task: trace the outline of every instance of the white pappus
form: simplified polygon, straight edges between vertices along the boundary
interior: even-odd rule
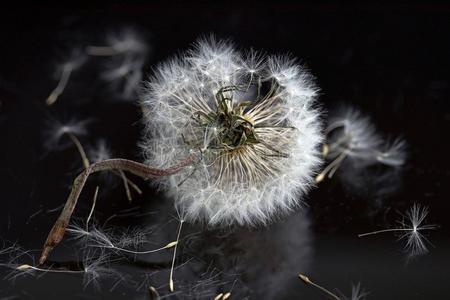
[[[393,167],[399,167],[403,165],[406,159],[406,144],[403,139],[397,138],[390,142],[383,139],[376,131],[369,118],[362,115],[359,110],[352,107],[342,107],[335,115],[330,118],[329,123],[325,131],[327,140],[322,149],[322,155],[326,158],[331,161],[316,178],[316,182],[321,182],[326,177],[331,178],[344,161],[348,161],[352,167],[359,169],[378,163]]]
[[[293,59],[286,56],[270,56],[251,50],[244,54],[234,48],[230,42],[217,41],[212,37],[200,41],[190,50],[158,66],[154,75],[148,81],[142,95],[145,114],[146,134],[141,144],[147,164],[159,167],[166,167],[192,151],[200,150],[203,156],[200,162],[173,175],[155,180],[158,186],[174,197],[176,206],[186,220],[204,221],[209,225],[225,225],[240,224],[254,225],[268,222],[271,218],[285,213],[299,205],[303,195],[314,183],[313,175],[321,160],[317,147],[322,140],[320,113],[315,102],[318,89],[312,82],[312,76]]]

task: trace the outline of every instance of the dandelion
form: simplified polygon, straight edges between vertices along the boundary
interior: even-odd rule
[[[311,82],[311,76],[292,59],[282,56],[266,56],[251,50],[245,55],[234,49],[231,43],[211,39],[200,40],[193,49],[159,66],[143,94],[143,105],[149,112],[146,118],[147,134],[142,143],[147,164],[162,167],[168,166],[174,158],[184,155],[193,149],[201,149],[202,161],[169,177],[156,179],[156,184],[175,199],[175,204],[184,215],[186,221],[200,220],[212,225],[249,224],[266,223],[273,216],[288,211],[300,203],[301,197],[313,183],[312,176],[320,161],[316,146],[321,140],[319,112],[314,106],[317,89]]]
[[[415,204],[403,215],[403,220],[400,221],[401,227],[380,230],[357,235],[361,237],[382,233],[391,232],[397,232],[401,234],[398,240],[405,240],[406,242],[403,250],[411,257],[425,254],[429,251],[425,242],[432,243],[420,232],[423,231],[432,230],[437,228],[437,225],[423,224],[429,212],[428,207]]]
[[[381,137],[376,131],[369,118],[364,116],[356,109],[349,107],[341,110],[337,117],[332,117],[325,131],[327,138],[327,142],[323,145],[322,152],[323,157],[327,158],[331,161],[316,178],[316,182],[320,182],[327,177],[330,179],[346,159],[350,161],[359,168],[361,168],[378,163],[393,167],[398,167],[403,165],[406,157],[405,150],[405,142],[400,139],[395,139],[393,143],[385,143]]]
[[[51,105],[55,103],[59,97],[64,91],[68,83],[73,71],[77,70],[77,69],[83,65],[86,60],[86,56],[78,49],[72,51],[69,59],[59,65],[56,72],[59,76],[59,80],[57,85],[53,91],[50,94],[46,100],[46,105]]]

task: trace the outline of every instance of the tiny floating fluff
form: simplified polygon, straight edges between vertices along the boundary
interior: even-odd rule
[[[144,120],[146,127],[141,146],[148,165],[163,168],[194,151],[201,150],[202,158],[199,162],[170,176],[158,178],[153,182],[175,200],[175,205],[186,221],[199,221],[214,226],[265,224],[273,218],[283,215],[299,205],[303,196],[314,183],[314,174],[321,161],[318,146],[322,140],[320,112],[315,102],[318,89],[312,82],[312,76],[292,59],[286,56],[269,56],[252,50],[243,53],[235,49],[231,43],[210,38],[201,40],[190,50],[171,59],[157,67],[155,73],[147,82],[142,94],[142,103],[145,113]]]

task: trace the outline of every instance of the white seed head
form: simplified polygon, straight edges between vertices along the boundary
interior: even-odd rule
[[[404,250],[411,257],[422,255],[428,253],[428,248],[426,244],[427,243],[431,244],[427,239],[420,231],[425,231],[434,229],[438,226],[429,224],[423,224],[429,212],[428,207],[419,204],[415,204],[407,211],[405,216],[409,224],[402,222],[404,228],[409,229],[405,234],[401,235],[399,239],[404,239],[406,242]]]
[[[330,118],[328,127],[325,129],[328,136],[327,145],[327,156],[332,159],[344,153],[358,168],[377,163],[381,163],[388,166],[397,167],[402,166],[406,160],[405,142],[399,138],[394,139],[393,142],[386,142],[381,135],[378,134],[369,117],[364,116],[360,111],[350,106],[346,106],[337,111],[335,115]]]
[[[349,158],[370,161],[374,161],[374,150],[379,149],[382,144],[382,140],[376,131],[369,118],[362,115],[357,109],[350,107],[344,107],[339,110],[335,116],[331,117],[326,132],[330,134],[328,143],[329,147],[329,156],[332,158],[337,156],[341,153],[345,151]]]
[[[265,56],[251,50],[245,55],[234,49],[231,43],[210,38],[199,41],[191,50],[158,66],[154,75],[147,83],[142,102],[148,113],[145,119],[147,133],[142,144],[147,164],[159,167],[168,167],[194,150],[202,150],[202,160],[193,166],[169,177],[159,179],[156,184],[175,198],[175,204],[187,220],[202,220],[211,225],[250,224],[265,223],[272,217],[286,212],[300,204],[302,195],[313,185],[313,174],[320,161],[317,146],[322,140],[319,110],[314,107],[317,89],[311,81],[311,76],[293,60],[282,56]]]

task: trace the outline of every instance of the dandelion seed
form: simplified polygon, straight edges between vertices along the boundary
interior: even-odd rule
[[[110,236],[109,234],[95,227],[89,230],[85,230],[75,224],[70,226],[67,230],[72,235],[77,239],[85,237],[89,238],[90,244],[89,242],[88,246],[94,248],[106,249],[110,249],[115,251],[128,253],[138,255],[154,253],[163,250],[167,250],[176,246],[178,242],[174,241],[156,249],[140,251],[133,250],[124,248],[118,245],[130,245],[136,246],[144,241],[145,241],[145,236],[141,235],[140,232],[134,233],[128,232],[118,239]]]
[[[379,151],[376,156],[376,159],[383,164],[396,167],[396,166],[400,166],[404,164],[406,155],[405,152],[405,141],[404,141],[400,139],[395,139],[392,143],[387,145],[385,151]]]
[[[306,275],[300,274],[299,273],[299,277],[305,284],[310,285],[320,290],[331,297],[337,300],[342,300],[338,296],[327,289],[311,281]]]
[[[145,60],[145,56],[126,55],[124,58],[120,57],[111,62],[106,66],[106,70],[102,72],[101,78],[110,84],[112,89],[120,91],[121,96],[125,98],[131,98],[135,92],[136,93],[139,86],[141,82],[143,73],[142,72],[144,66]]]
[[[362,300],[366,298],[369,293],[364,290],[361,286],[359,282],[357,285],[353,285],[352,288],[351,298],[345,297],[344,298],[344,299],[349,300]]]
[[[153,139],[144,139],[142,146],[148,164],[163,167],[169,165],[174,158],[199,148],[202,152],[202,162],[190,170],[186,169],[170,177],[156,180],[159,187],[175,198],[176,206],[185,212],[186,221],[202,220],[211,225],[250,224],[267,223],[274,215],[286,212],[299,204],[301,197],[313,184],[312,175],[320,161],[317,146],[321,140],[319,111],[313,107],[317,88],[312,84],[311,76],[291,59],[278,56],[266,56],[252,51],[246,56],[232,48],[231,43],[211,39],[198,42],[192,50],[159,66],[154,77],[150,78],[143,96],[143,105],[149,113],[146,117],[147,133]]]
[[[125,28],[115,33],[110,33],[107,37],[107,45],[103,46],[89,46],[85,49],[88,55],[97,56],[111,56],[123,54],[129,54],[144,53],[148,51],[148,47],[142,38],[139,33],[131,28]]]
[[[403,220],[399,222],[402,227],[381,230],[360,234],[357,236],[361,237],[389,232],[397,232],[401,234],[398,240],[407,240],[403,250],[411,257],[426,254],[428,250],[426,243],[432,244],[420,231],[434,230],[438,227],[434,225],[423,224],[429,212],[428,207],[422,206],[419,204],[414,204],[406,213],[403,217],[407,219],[407,223]]]
[[[69,81],[72,72],[79,68],[85,62],[86,58],[77,48],[76,50],[72,51],[70,58],[59,66],[57,72],[61,74],[57,85],[55,89],[51,93],[46,100],[46,105],[50,105],[54,104],[64,91]]]
[[[219,293],[218,295],[214,297],[214,300],[219,300],[223,299],[223,293]]]
[[[150,286],[149,289],[150,296],[152,300],[159,300],[160,298],[160,296],[157,290],[152,286]]]
[[[180,219],[179,229],[178,230],[176,242],[174,245],[175,248],[174,249],[171,267],[169,279],[169,287],[171,292],[174,292],[174,287],[173,274],[176,257],[178,243],[180,238],[181,231],[184,220],[182,219]],[[172,243],[168,244],[171,245]]]
[[[322,148],[322,155],[331,161],[316,178],[316,182],[322,182],[326,177],[331,178],[345,160],[351,160],[357,167],[362,168],[377,162],[394,167],[398,167],[404,164],[405,158],[405,143],[402,139],[397,139],[391,144],[386,144],[376,132],[368,117],[363,117],[358,110],[351,108],[346,108],[341,110],[341,112],[338,117],[333,117],[325,131],[328,139]],[[384,146],[385,150],[381,150]]]
[[[94,163],[97,162],[112,158],[112,155],[111,150],[107,143],[104,139],[99,139],[101,140],[98,140],[94,147],[89,147],[88,150],[90,161]]]
[[[86,223],[86,232],[90,231],[89,230],[89,222],[93,214],[95,207],[98,195],[99,187],[97,186],[95,190],[95,192],[93,198],[91,209],[87,218]]]
[[[61,138],[66,135],[76,147],[79,153],[85,169],[89,168],[90,163],[86,153],[78,137],[78,136],[82,136],[87,134],[86,126],[91,120],[81,120],[71,119],[66,123],[62,123],[56,120],[48,121],[47,124],[47,128],[44,133],[46,137],[45,145],[47,149],[56,149],[61,146],[60,143]]]

